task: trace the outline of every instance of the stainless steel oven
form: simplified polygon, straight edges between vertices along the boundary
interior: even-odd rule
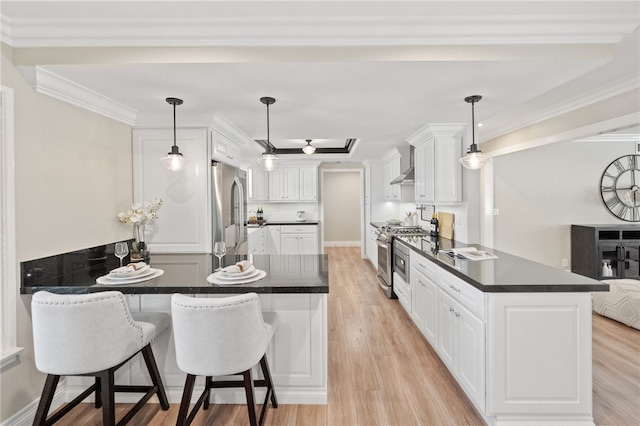
[[[378,281],[386,296],[390,298],[397,298],[393,290],[393,274],[394,270],[408,283],[409,264],[408,260],[409,256],[409,248],[400,244],[393,244],[394,236],[426,235],[426,233],[421,227],[411,226],[387,226],[380,228],[377,232],[378,258]],[[397,256],[395,246],[401,246]]]

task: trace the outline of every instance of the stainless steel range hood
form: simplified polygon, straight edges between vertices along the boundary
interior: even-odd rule
[[[402,171],[399,176],[394,179],[389,183],[393,185],[398,184],[404,185],[403,184],[409,185],[414,184],[414,149],[413,145],[408,147],[396,147],[401,156],[401,166],[400,168]]]

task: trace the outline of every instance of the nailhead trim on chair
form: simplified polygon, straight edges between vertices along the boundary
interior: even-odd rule
[[[111,295],[102,295],[96,294],[94,298],[81,301],[61,302],[46,302],[38,300],[31,302],[39,305],[79,305],[92,302],[99,301],[114,299],[118,299],[123,310],[126,315],[129,324],[135,329],[139,332],[140,344],[143,345],[144,343],[144,333],[142,327],[137,324],[133,319],[130,314],[128,307],[124,299]],[[157,333],[159,336],[160,332]]]

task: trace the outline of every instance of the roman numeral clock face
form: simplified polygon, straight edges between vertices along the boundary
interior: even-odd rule
[[[640,222],[640,155],[627,155],[616,159],[606,168],[601,178],[600,191],[602,199],[606,207],[612,214],[621,219],[630,222]]]

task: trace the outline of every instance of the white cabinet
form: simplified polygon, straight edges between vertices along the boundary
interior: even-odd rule
[[[317,225],[281,225],[281,242],[280,246],[281,250],[280,254],[319,254],[318,244]]]
[[[159,217],[153,226],[148,229],[146,237],[151,253],[174,252],[206,253],[211,251],[211,234],[208,215],[209,207],[209,194],[210,158],[208,152],[207,129],[178,129],[176,133],[176,142],[187,161],[183,170],[175,172],[165,169],[160,162],[160,158],[166,156],[173,144],[173,129],[132,129],[134,202],[148,201],[158,196],[164,203],[158,213]],[[123,211],[130,206],[122,206]]]
[[[384,199],[387,201],[400,201],[401,193],[400,189],[400,185],[391,185],[390,182],[394,179],[399,176],[400,172],[400,159],[398,155],[398,158],[394,158],[385,163],[384,168],[384,180],[385,184]]]
[[[462,201],[462,167],[458,160],[462,155],[462,135],[466,124],[431,124],[423,127],[406,140],[415,147],[415,201],[430,203],[458,203]]]
[[[300,201],[318,201],[318,171],[316,167],[309,167],[305,168],[300,168]]]
[[[467,395],[480,407],[485,407],[485,376],[486,372],[485,359],[485,330],[483,321],[471,313],[444,291],[438,291],[439,341],[437,348],[440,357],[457,379],[459,384],[463,387]]]
[[[273,255],[281,254],[281,225],[267,225],[266,228],[265,235],[267,240],[266,245],[267,254],[275,254]]]
[[[281,167],[270,172],[269,179],[269,201],[282,201],[286,202],[299,201],[317,201],[317,167]]]
[[[248,254],[267,254],[267,243],[266,232],[264,227],[256,227],[258,228],[248,227]]]
[[[248,188],[247,197],[249,201],[269,201],[269,173],[263,169],[258,167],[249,167],[247,170],[247,176]]]
[[[241,156],[241,146],[228,135],[224,131],[217,127],[213,127],[210,132],[211,147],[212,159],[238,167],[240,166]]]
[[[412,305],[412,316],[413,320],[435,349],[438,344],[438,288],[433,278],[429,278],[424,268],[419,265],[427,261],[417,262],[412,258],[410,264],[410,279],[413,292]]]
[[[366,256],[368,257],[374,268],[377,268],[377,254],[378,248],[376,240],[377,239],[376,228],[368,223],[367,228],[367,232],[365,245],[366,251]]]
[[[393,289],[398,298],[399,302],[410,316],[412,315],[412,296],[413,292],[410,284],[405,282],[398,274],[394,272],[393,275]]]

